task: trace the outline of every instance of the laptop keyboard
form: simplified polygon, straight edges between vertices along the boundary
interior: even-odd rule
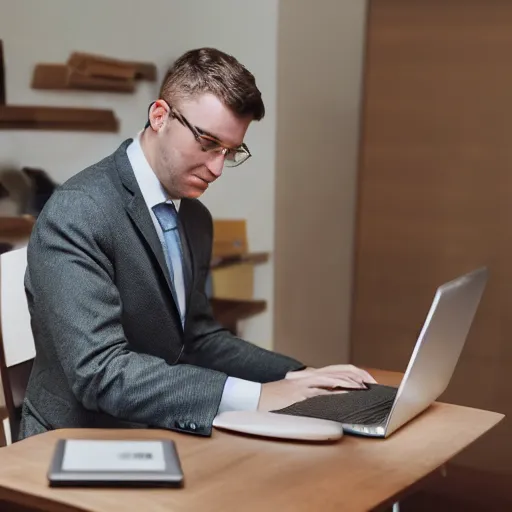
[[[369,389],[337,394],[316,396],[296,403],[282,409],[271,411],[275,413],[310,417],[335,421],[342,423],[346,423],[362,425],[382,425],[386,421],[395,399],[398,388],[375,384],[368,384]]]

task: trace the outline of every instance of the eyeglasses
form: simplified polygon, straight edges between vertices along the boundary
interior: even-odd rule
[[[237,147],[228,146],[218,139],[195,126],[194,126],[178,111],[174,107],[170,106],[170,113],[169,115],[173,117],[184,126],[190,130],[201,147],[201,151],[208,152],[221,153],[225,158],[225,165],[228,167],[235,167],[240,165],[252,156],[248,148],[244,143]]]

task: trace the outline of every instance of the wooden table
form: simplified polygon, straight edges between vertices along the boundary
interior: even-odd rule
[[[107,512],[120,510],[124,512],[159,512],[206,511],[210,512],[249,511],[312,512],[381,510],[418,486],[428,476],[504,418],[501,414],[437,402],[421,415],[387,439],[371,439],[345,436],[338,442],[320,444],[276,441],[214,431],[211,439],[161,430],[101,430],[81,429],[52,431],[0,449],[0,499],[40,510],[55,512]],[[184,489],[52,489],[47,486],[46,474],[56,441],[61,438],[107,438],[140,439],[168,438],[176,441],[185,476]],[[401,374],[379,371],[371,371],[380,383],[395,385],[401,380]]]

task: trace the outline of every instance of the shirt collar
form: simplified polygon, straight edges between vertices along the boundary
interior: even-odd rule
[[[148,208],[151,210],[154,206],[163,202],[170,202],[174,203],[176,210],[179,211],[180,203],[179,199],[171,200],[161,184],[146,158],[140,143],[140,136],[142,132],[139,132],[127,149],[127,154],[138,184]]]

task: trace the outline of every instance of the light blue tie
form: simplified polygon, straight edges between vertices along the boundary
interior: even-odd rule
[[[165,252],[166,259],[178,304],[182,326],[184,326],[185,316],[185,288],[183,270],[183,258],[181,242],[178,227],[178,218],[176,209],[172,202],[166,202],[155,205],[152,209],[162,229],[167,250]]]

